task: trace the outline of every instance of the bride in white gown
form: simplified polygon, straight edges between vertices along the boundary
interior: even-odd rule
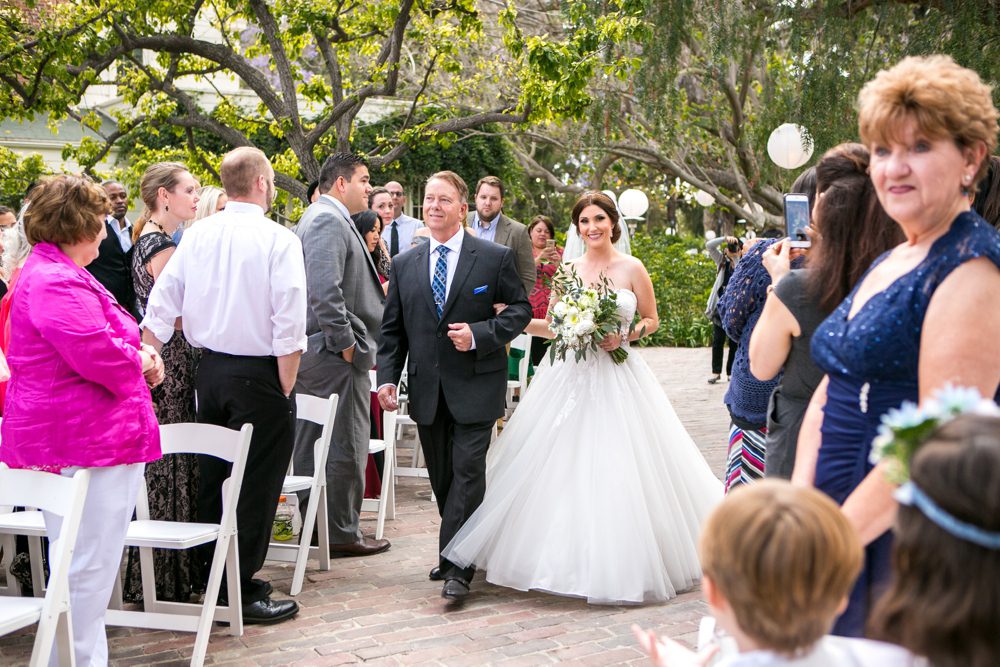
[[[572,354],[539,373],[491,452],[487,470],[488,485],[483,503],[446,547],[442,555],[462,567],[472,564],[486,570],[486,580],[500,586],[582,597],[592,603],[629,604],[666,600],[691,587],[701,576],[696,544],[702,520],[722,497],[722,487],[682,425],[653,373],[636,352],[619,366],[604,352],[589,352],[585,361],[575,362]],[[600,346],[607,352],[654,331],[659,324],[651,281],[641,261],[616,251],[612,245],[620,233],[615,205],[603,193],[585,193],[573,208],[573,220],[588,250],[571,265],[585,284],[595,284],[603,273],[616,288],[619,314],[626,326],[638,311],[641,319],[629,336],[609,335]],[[528,332],[551,337],[545,320],[533,320]]]

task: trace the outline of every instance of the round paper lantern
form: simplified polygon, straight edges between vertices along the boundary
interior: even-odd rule
[[[619,209],[626,218],[641,218],[647,211],[649,207],[649,201],[647,195],[639,189],[628,189],[621,194],[618,201]]]
[[[780,167],[786,169],[796,169],[807,163],[813,154],[813,141],[810,134],[804,127],[790,123],[785,123],[776,128],[771,134],[767,143],[767,152],[773,162]]]
[[[715,202],[715,198],[710,194],[702,190],[697,190],[694,195],[695,201],[700,205],[706,208],[712,206]]]

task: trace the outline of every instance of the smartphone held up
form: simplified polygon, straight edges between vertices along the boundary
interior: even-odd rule
[[[810,223],[810,207],[808,197],[804,194],[784,194],[784,215],[786,235],[790,240],[789,245],[793,248],[809,248],[811,243],[805,231]]]

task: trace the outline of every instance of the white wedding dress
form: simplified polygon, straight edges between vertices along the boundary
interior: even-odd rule
[[[684,428],[648,365],[633,351],[622,365],[616,365],[608,354],[598,350],[577,364],[570,352],[566,360],[541,369],[488,457],[486,494],[483,503],[444,550],[444,557],[463,567],[473,564],[485,570],[488,582],[520,590],[535,590],[586,598],[590,603],[625,604],[666,600],[691,587],[701,576],[697,545],[700,526],[711,509],[722,499],[722,487]],[[619,312],[624,322],[632,322],[637,297],[629,290],[618,289]]]

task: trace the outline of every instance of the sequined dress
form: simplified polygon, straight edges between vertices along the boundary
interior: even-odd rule
[[[983,256],[1000,266],[1000,234],[974,212],[959,214],[948,232],[935,242],[921,264],[872,297],[848,320],[855,294],[867,276],[867,272],[840,306],[816,329],[811,346],[813,359],[830,378],[814,485],[842,504],[873,467],[869,459],[871,444],[883,414],[906,400],[918,401],[918,365],[923,320],[935,290],[957,266]],[[838,620],[833,634],[861,637],[870,605],[881,590],[890,569],[891,534],[887,533],[866,547],[865,567],[850,598],[849,607]],[[888,256],[886,252],[874,262],[869,272]]]

